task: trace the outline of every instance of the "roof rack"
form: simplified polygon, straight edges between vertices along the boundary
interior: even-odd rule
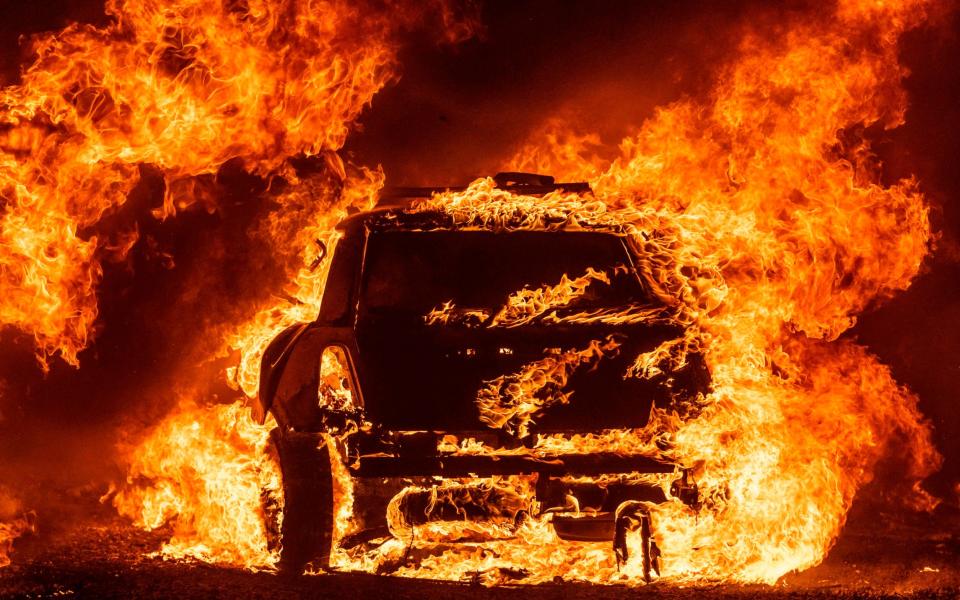
[[[555,182],[554,177],[547,175],[519,172],[499,172],[493,178],[497,188],[508,191],[528,195],[541,195],[556,191],[563,191],[577,193],[588,193],[592,190],[587,182]],[[394,203],[405,199],[428,198],[436,193],[463,191],[468,187],[463,185],[460,186],[432,187],[388,187],[383,189],[380,195],[381,203]]]

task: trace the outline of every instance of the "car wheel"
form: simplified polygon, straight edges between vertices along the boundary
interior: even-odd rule
[[[277,453],[281,469],[284,498],[283,518],[280,539],[281,545],[279,567],[281,572],[296,575],[301,575],[308,563],[320,568],[328,567],[332,548],[334,524],[334,501],[332,467],[329,447],[316,435],[288,431],[283,432],[278,428],[271,431],[271,442]]]

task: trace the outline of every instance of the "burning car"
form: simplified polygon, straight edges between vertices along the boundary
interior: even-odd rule
[[[270,412],[279,426],[271,433],[282,471],[285,500],[281,565],[300,572],[308,562],[325,567],[337,540],[335,479],[345,472],[355,489],[357,532],[338,543],[355,545],[382,535],[404,536],[415,527],[438,523],[448,542],[507,536],[526,519],[547,516],[560,539],[578,541],[610,540],[619,560],[627,557],[626,531],[640,528],[645,576],[658,567],[645,507],[673,496],[690,505],[698,504],[697,487],[687,471],[662,456],[665,442],[650,429],[653,411],[676,411],[707,391],[710,379],[703,361],[695,352],[656,377],[637,375],[636,358],[683,336],[683,329],[636,265],[643,251],[631,236],[614,225],[573,226],[560,219],[522,228],[461,225],[443,212],[413,207],[412,201],[439,191],[431,188],[395,189],[379,207],[342,221],[319,316],[314,322],[290,327],[275,338],[263,357],[255,418],[262,423]],[[532,197],[555,192],[589,194],[587,183],[556,183],[548,176],[504,172],[493,179],[500,190]],[[614,436],[623,431],[645,431],[650,442],[641,450],[619,450],[570,442]]]

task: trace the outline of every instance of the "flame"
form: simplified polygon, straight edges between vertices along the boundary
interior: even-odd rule
[[[11,562],[9,557],[12,550],[13,542],[29,529],[27,521],[22,519],[18,519],[10,522],[0,522],[0,568],[8,566]]]
[[[314,320],[318,313],[330,262],[321,255],[325,248],[332,252],[340,235],[334,226],[352,211],[370,209],[375,205],[377,193],[383,184],[383,172],[359,169],[356,174],[345,180],[339,193],[334,195],[324,182],[313,179],[306,179],[281,196],[281,203],[309,207],[307,223],[284,219],[287,213],[282,209],[275,214],[268,226],[275,239],[282,239],[291,231],[295,232],[286,247],[299,249],[299,256],[293,262],[290,281],[283,294],[293,301],[279,300],[262,307],[254,317],[225,336],[222,354],[239,351],[241,358],[238,365],[229,369],[228,378],[233,386],[252,398],[256,395],[259,382],[260,360],[267,346],[277,334],[292,325]]]
[[[328,406],[341,411],[351,411],[356,409],[352,392],[349,385],[350,377],[347,358],[341,347],[331,347],[324,350],[321,359],[319,374],[320,381],[318,395],[324,405]]]
[[[7,491],[4,487],[0,486],[0,568],[8,566],[11,562],[10,557],[14,541],[26,533],[35,531],[35,513],[23,510],[21,502]]]
[[[450,300],[435,308],[425,316],[425,321],[428,325],[461,323],[470,326],[477,326],[482,324],[487,327],[515,327],[527,324],[555,308],[564,307],[585,294],[587,289],[595,280],[608,284],[610,280],[607,274],[589,267],[583,275],[572,279],[565,273],[557,284],[534,289],[526,288],[509,295],[504,306],[489,320],[489,314],[484,309],[460,309]]]
[[[481,421],[495,429],[501,429],[520,438],[527,437],[534,418],[552,405],[569,403],[570,392],[562,392],[570,375],[581,366],[595,364],[604,357],[615,354],[620,345],[612,336],[603,341],[593,340],[585,349],[548,349],[544,358],[525,365],[519,372],[498,377],[489,381],[484,381],[476,400]]]
[[[533,495],[530,479],[502,477],[479,481],[459,481],[455,479],[444,480],[441,484],[428,487],[408,486],[392,498],[387,509],[387,522],[392,535],[400,540],[415,539],[427,539],[435,542],[472,540],[507,539],[513,536],[516,526],[514,515],[519,511],[530,509],[529,498]]]
[[[704,501],[697,512],[663,490],[669,501],[647,506],[661,559],[663,579],[679,582],[716,581],[773,582],[787,572],[818,564],[837,536],[857,489],[872,478],[877,463],[891,448],[907,446],[906,479],[916,482],[939,464],[915,396],[895,383],[888,369],[850,339],[841,337],[867,305],[905,288],[918,271],[931,239],[927,210],[914,180],[883,186],[861,127],[895,127],[903,122],[902,70],[895,58],[898,32],[921,22],[925,5],[911,4],[842,4],[831,18],[803,20],[776,42],[758,34],[747,34],[737,57],[720,74],[708,102],[682,101],[662,109],[620,147],[620,156],[594,178],[592,198],[559,193],[540,198],[511,195],[483,179],[464,192],[438,195],[421,209],[445,211],[459,227],[506,228],[615,227],[630,234],[642,277],[670,309],[669,318],[686,326],[687,335],[636,358],[633,375],[656,378],[670,363],[681,364],[692,349],[705,354],[713,385],[696,419],[654,414],[669,456],[693,468]],[[545,581],[557,577],[595,581],[639,581],[642,573],[636,558],[619,569],[607,544],[575,544],[559,540],[545,516],[518,525],[511,539],[433,548],[426,544],[414,564],[396,566],[408,550],[401,540],[387,541],[372,553],[341,556],[338,564],[366,570],[391,569],[399,574],[456,579]],[[541,440],[538,452],[613,447],[625,452],[650,452],[654,435],[648,431]],[[454,439],[447,444],[458,452],[484,452],[481,442]],[[579,156],[581,143],[541,156]],[[449,318],[456,307],[446,305],[426,318]],[[917,505],[931,502],[918,487],[913,492]]]
[[[803,22],[775,43],[756,33],[745,38],[740,57],[721,73],[709,103],[681,102],[659,110],[637,136],[623,140],[620,157],[593,183],[597,198],[608,206],[648,213],[673,224],[677,250],[673,270],[650,273],[682,301],[693,323],[688,340],[674,341],[635,363],[643,373],[689,342],[705,351],[714,384],[703,415],[676,428],[674,453],[698,468],[699,482],[713,507],[697,514],[676,502],[652,509],[658,546],[663,550],[664,575],[681,582],[706,579],[773,582],[784,573],[818,564],[834,541],[857,489],[871,479],[877,461],[894,447],[910,447],[904,470],[914,482],[936,469],[940,461],[914,395],[896,384],[887,368],[849,339],[838,339],[867,305],[906,287],[919,269],[931,238],[926,206],[914,180],[881,186],[867,140],[850,128],[876,126],[894,128],[903,122],[905,99],[899,83],[905,72],[896,61],[896,35],[924,18],[925,3],[850,3],[841,3],[834,18]],[[473,197],[451,198],[452,212],[504,213],[505,207],[487,208],[480,199],[486,190],[476,190]],[[910,491],[917,505],[931,505],[931,500],[918,487]]]
[[[511,158],[506,170],[513,171],[554,174],[563,181],[592,181],[606,171],[609,161],[603,157],[609,153],[597,133],[578,131],[559,117],[548,118],[538,130],[537,136],[523,144]]]
[[[891,449],[911,449],[902,459],[905,478],[913,485],[940,464],[914,394],[896,384],[888,368],[846,336],[861,311],[910,285],[932,242],[928,212],[916,180],[883,184],[869,145],[870,131],[902,125],[906,108],[896,42],[901,32],[921,24],[930,6],[923,0],[894,2],[844,1],[816,16],[798,17],[777,37],[749,31],[705,100],[686,99],[659,109],[608,163],[595,134],[566,134],[561,122],[519,153],[515,165],[545,167],[560,177],[589,177],[593,195],[556,193],[540,198],[510,194],[481,179],[463,192],[440,194],[419,209],[444,211],[460,227],[503,229],[613,228],[629,236],[639,275],[667,308],[654,317],[684,325],[686,334],[636,358],[628,376],[657,378],[695,351],[704,355],[713,384],[693,419],[659,411],[645,430],[540,439],[532,452],[545,456],[566,451],[661,454],[692,469],[704,499],[698,511],[672,497],[668,477],[651,477],[668,501],[645,506],[661,556],[661,577],[672,582],[770,582],[821,561],[839,532],[854,496]],[[322,254],[336,245],[335,224],[353,210],[371,208],[384,177],[380,171],[346,166],[336,154],[362,107],[395,75],[396,32],[422,17],[424,8],[383,12],[345,1],[208,3],[110,0],[106,8],[113,22],[104,29],[76,26],[32,42],[37,59],[0,98],[3,134],[0,161],[0,322],[33,334],[41,362],[58,353],[73,365],[92,335],[101,258],[107,248],[130,249],[130,233],[115,240],[93,233],[104,215],[122,204],[138,180],[137,164],[155,164],[167,185],[158,218],[171,218],[195,203],[214,204],[199,182],[238,157],[249,171],[283,185],[266,228],[289,258],[290,285],[279,298],[224,336],[223,352],[238,351],[241,358],[228,377],[246,396],[256,394],[258,361],[269,341],[286,326],[316,317],[327,273]],[[130,451],[130,479],[114,498],[117,509],[147,529],[170,523],[174,531],[162,554],[268,569],[277,562],[276,530],[282,514],[278,470],[268,450],[267,429],[250,424],[240,403],[202,408],[186,402]],[[346,568],[491,583],[561,579],[639,583],[644,573],[636,557],[620,567],[609,545],[559,540],[547,514],[495,529],[513,536],[454,546],[393,538],[371,551],[338,551],[333,564]],[[541,401],[533,393],[601,350],[561,351],[511,377],[522,402]],[[533,495],[528,482],[510,480],[466,491],[453,480],[428,493],[454,506],[509,491],[511,506],[524,506]],[[352,488],[345,468],[335,473],[339,500],[335,538],[351,532]],[[299,176],[287,159],[298,154],[324,157],[333,179]],[[549,287],[517,297],[518,316],[556,306]],[[468,28],[445,8],[440,14],[450,39],[462,38]],[[479,440],[447,440],[450,452],[488,452]],[[644,319],[654,316],[635,306],[635,311],[571,318]],[[444,323],[457,309],[450,304],[426,317]],[[933,501],[914,486],[914,503],[929,506]],[[574,280],[567,280],[558,296],[576,294]],[[394,517],[397,534],[417,528]],[[528,421],[544,405],[516,412]],[[440,540],[451,530],[431,524]]]
[[[677,308],[674,318],[689,325],[686,338],[669,341],[637,359],[633,371],[640,376],[656,377],[667,363],[681,364],[691,348],[704,353],[712,376],[712,389],[698,418],[663,423],[672,427],[670,455],[695,468],[705,506],[698,512],[676,500],[649,507],[665,578],[683,583],[707,580],[774,582],[785,573],[818,564],[838,534],[857,489],[872,478],[878,461],[895,448],[910,447],[902,468],[914,484],[937,468],[940,462],[914,395],[896,384],[887,367],[852,340],[840,337],[867,306],[909,286],[927,253],[931,237],[926,205],[913,179],[883,186],[863,129],[902,125],[905,102],[899,83],[905,73],[896,60],[896,35],[923,20],[924,3],[842,3],[831,19],[810,19],[794,26],[782,40],[771,42],[757,33],[746,36],[737,59],[722,71],[708,103],[683,101],[659,110],[635,136],[622,141],[619,157],[593,183],[597,203],[558,193],[541,199],[512,197],[481,181],[463,193],[437,196],[424,208],[445,211],[464,227],[519,228],[621,224],[633,235],[645,278]],[[469,551],[449,551],[419,568],[433,576],[460,576],[468,569],[486,569]],[[529,545],[523,559],[500,554],[486,565],[538,565],[564,545],[552,539],[542,546]],[[589,575],[580,574],[576,552],[548,572],[600,581],[618,578],[612,564],[593,565]],[[583,150],[577,142],[541,155],[566,158]],[[916,484],[909,492],[918,507],[935,503]],[[558,160],[550,166],[562,178],[577,174]],[[636,578],[639,569],[634,561],[622,573]]]
[[[598,281],[609,284],[609,275],[589,267],[585,274],[571,280],[565,273],[557,285],[544,287],[536,289],[525,289],[510,295],[505,306],[492,319],[491,326],[502,324],[510,327],[523,325],[552,309],[566,305],[584,294],[593,281]]]
[[[129,467],[128,481],[140,484],[124,487],[112,500],[120,513],[128,516],[141,528],[154,529],[174,520],[173,537],[161,548],[161,555],[170,558],[190,558],[241,565],[248,568],[270,568],[278,561],[276,534],[282,521],[282,502],[280,470],[273,456],[267,452],[269,430],[255,425],[240,404],[206,407],[185,406],[155,428],[138,446]]]
[[[212,333],[223,338],[222,354],[239,353],[243,360],[226,374],[236,389],[255,394],[258,361],[268,341],[287,325],[315,318],[326,274],[322,253],[336,244],[335,224],[351,210],[370,208],[384,177],[380,171],[345,165],[337,154],[355,120],[377,91],[395,78],[401,32],[438,23],[442,43],[453,43],[472,35],[476,25],[472,10],[459,10],[441,1],[392,3],[389,11],[378,4],[340,0],[252,0],[217,3],[194,0],[106,0],[106,27],[75,25],[30,40],[34,62],[23,71],[20,82],[0,91],[0,326],[12,326],[34,337],[37,357],[44,369],[55,354],[74,367],[93,336],[97,311],[96,289],[105,257],[121,258],[136,244],[137,230],[102,232],[104,218],[119,208],[140,181],[139,165],[150,165],[163,177],[164,197],[152,214],[165,220],[193,207],[218,210],[209,183],[227,161],[240,161],[246,171],[271,183],[270,200],[277,204],[264,226],[291,281],[288,289],[232,331]],[[276,470],[263,456],[266,433],[242,422],[240,407],[201,408],[186,400],[130,453],[130,481],[116,498],[118,509],[149,529],[172,520],[175,534],[162,553],[268,568],[277,558],[262,524],[258,487],[273,497]],[[289,159],[307,156],[325,164],[320,175],[300,175]]]
[[[395,77],[396,34],[432,14],[439,14],[447,40],[454,41],[470,34],[472,21],[438,2],[402,5],[388,12],[346,0],[256,0],[216,3],[194,0],[108,0],[105,9],[111,23],[103,28],[73,25],[58,33],[35,37],[30,44],[36,60],[22,73],[21,82],[0,91],[0,297],[0,322],[32,334],[42,364],[57,352],[67,363],[78,365],[77,354],[89,343],[97,313],[95,289],[101,275],[100,263],[109,240],[94,232],[103,216],[122,205],[139,180],[138,164],[150,164],[160,170],[165,184],[164,200],[154,214],[166,219],[196,203],[214,204],[202,181],[231,159],[240,159],[250,172],[267,177],[290,174],[289,156],[319,154],[341,148],[352,123],[378,90]]]

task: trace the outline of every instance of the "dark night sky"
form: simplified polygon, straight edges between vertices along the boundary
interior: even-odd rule
[[[402,53],[403,75],[397,84],[381,92],[344,150],[349,159],[362,164],[383,164],[390,184],[447,184],[490,173],[515,145],[540,124],[540,118],[556,114],[571,116],[599,131],[606,142],[615,143],[631,128],[639,125],[656,106],[709,87],[709,74],[737,39],[737,25],[756,14],[803,9],[796,1],[772,8],[766,2],[488,2],[483,9],[486,33],[453,49],[439,49],[430,42],[411,43]],[[960,479],[960,407],[956,404],[956,382],[960,379],[960,18],[955,14],[936,28],[909,33],[902,47],[903,60],[913,72],[906,83],[911,103],[906,126],[885,136],[878,148],[891,178],[915,173],[934,206],[934,218],[942,236],[936,253],[909,291],[865,315],[852,333],[893,368],[896,378],[920,394],[922,408],[935,425],[938,444],[948,458],[943,472],[933,483],[941,490]],[[0,2],[0,78],[13,79],[22,56],[17,37],[76,21],[96,22],[103,19],[101,2],[48,0],[44,2]],[[55,386],[96,390],[98,376],[125,362],[141,363],[146,373],[152,360],[170,350],[152,348],[147,340],[139,348],[110,351],[111,310],[105,310],[105,332],[90,374],[57,367],[51,376]],[[32,393],[38,393],[35,404],[22,406],[20,412],[33,419],[37,410],[61,411],[61,417],[48,417],[64,427],[80,413],[34,390],[44,385],[38,375]],[[105,408],[95,412],[104,423],[123,404],[103,400]],[[19,370],[32,369],[29,351],[13,358]],[[122,313],[128,327],[136,313]]]

